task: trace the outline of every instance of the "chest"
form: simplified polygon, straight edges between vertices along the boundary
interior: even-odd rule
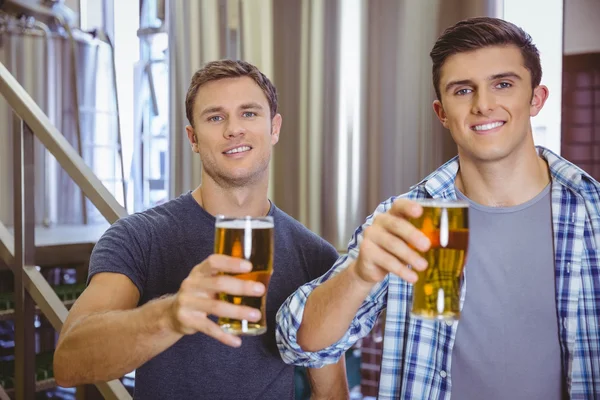
[[[508,314],[514,316],[545,311],[550,315],[556,315],[555,289],[556,285],[552,219],[549,201],[527,209],[512,213],[495,213],[485,212],[475,209],[470,210],[470,228],[469,251],[465,268],[465,278],[463,283],[467,288],[464,298],[463,307],[480,309],[477,315],[488,315],[493,314],[498,316]]]
[[[182,282],[189,274],[195,266],[203,261],[213,253],[214,247],[214,235],[208,232],[206,237],[193,238],[188,235],[175,236],[161,241],[156,241],[150,251],[146,274],[147,278],[144,287],[143,303],[163,295],[177,293]],[[267,294],[267,308],[268,318],[274,317],[279,307],[291,293],[308,280],[304,259],[300,248],[291,247],[285,238],[276,238],[275,243],[273,272]]]

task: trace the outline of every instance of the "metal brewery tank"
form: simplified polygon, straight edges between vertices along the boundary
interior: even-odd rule
[[[50,120],[82,156],[87,163],[114,194],[118,183],[116,166],[119,138],[111,46],[89,34],[69,26],[69,12],[60,1],[48,2],[16,1],[0,1],[0,60],[48,116]],[[77,186],[44,147],[36,139],[35,150],[35,194],[36,224],[67,224],[103,221],[101,215],[88,200],[84,200]],[[0,221],[6,225],[13,225],[13,121],[12,110],[4,99],[0,97]]]

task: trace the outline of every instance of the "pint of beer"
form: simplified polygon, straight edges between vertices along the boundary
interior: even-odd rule
[[[449,320],[457,320],[460,315],[460,286],[468,248],[469,229],[468,222],[468,202],[429,199],[416,201],[423,207],[423,213],[419,218],[411,219],[412,223],[428,237],[431,243],[431,248],[421,255],[429,262],[426,271],[416,271],[419,280],[413,285],[413,301],[411,315],[418,318]]]
[[[254,217],[232,218],[221,216],[217,216],[215,228],[215,242],[214,253],[223,254],[248,260],[252,263],[253,268],[251,272],[240,274],[232,274],[239,279],[257,281],[263,283],[267,290],[273,269],[274,235],[274,225],[272,217]],[[238,305],[244,305],[261,310],[261,319],[257,322],[227,318],[219,318],[218,323],[225,331],[238,335],[259,335],[267,331],[266,316],[266,291],[262,297],[236,296],[225,293],[219,293],[219,299]]]

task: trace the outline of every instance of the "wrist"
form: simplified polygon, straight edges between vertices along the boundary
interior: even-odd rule
[[[356,260],[347,268],[347,272],[352,286],[360,292],[358,293],[362,293],[366,292],[368,294],[374,286],[375,286],[376,282],[369,281],[363,278],[360,273],[358,269],[358,264]]]
[[[148,322],[156,327],[159,333],[166,334],[180,334],[177,328],[178,328],[175,322],[174,311],[174,305],[175,295],[166,295],[152,301],[147,304],[151,309],[148,315]]]

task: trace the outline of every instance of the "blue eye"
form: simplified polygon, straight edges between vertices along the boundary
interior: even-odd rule
[[[219,122],[223,120],[224,119],[220,116],[211,116],[213,117],[209,117],[208,120],[210,122]]]
[[[500,82],[497,86],[496,84],[496,88],[503,89],[512,87],[512,84],[508,82]]]
[[[248,111],[241,114],[245,117],[255,117],[256,115],[256,113],[254,112]]]
[[[468,94],[470,94],[472,91],[472,89],[461,89],[456,92],[455,91],[455,95],[462,96]]]

